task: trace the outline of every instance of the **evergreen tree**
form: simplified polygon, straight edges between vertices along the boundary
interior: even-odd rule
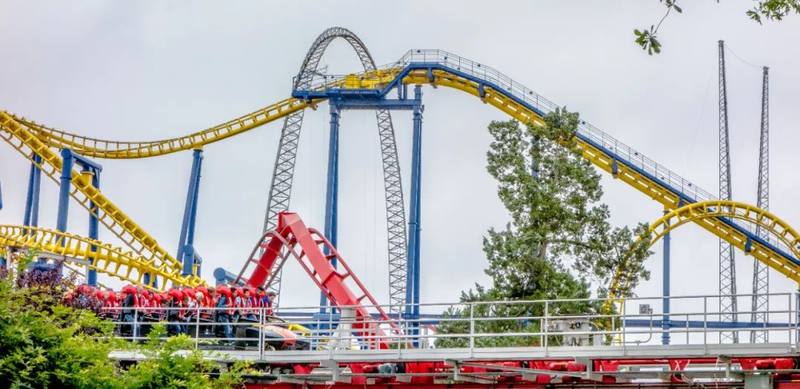
[[[498,195],[512,219],[502,230],[490,229],[484,239],[484,249],[489,265],[485,272],[493,279],[489,289],[476,284],[476,290],[462,293],[462,302],[505,300],[582,299],[590,297],[592,284],[598,285],[597,294],[603,297],[607,292],[605,286],[620,268],[628,274],[626,290],[632,290],[640,278],[650,277],[641,264],[649,254],[644,244],[636,244],[638,238],[647,234],[647,224],[640,224],[632,230],[627,227],[613,227],[608,221],[610,214],[607,206],[601,203],[602,191],[599,174],[580,153],[575,137],[579,122],[578,114],[559,109],[545,116],[543,125],[522,126],[516,121],[491,122],[488,128],[493,140],[487,155],[487,171],[498,181]],[[470,308],[454,307],[445,312],[445,318],[457,319],[471,316],[479,318],[500,317],[506,319],[478,322],[476,333],[536,332],[540,330],[541,320],[521,320],[516,318],[544,315],[544,303],[477,304]],[[523,344],[532,345],[542,341],[539,337],[518,337],[486,336],[476,339],[476,346]],[[580,313],[587,314],[598,311],[601,305],[584,302],[570,302],[548,307],[548,314]],[[469,332],[465,322],[444,320],[439,333],[460,334]],[[451,337],[437,341],[439,347],[464,346],[467,338]]]

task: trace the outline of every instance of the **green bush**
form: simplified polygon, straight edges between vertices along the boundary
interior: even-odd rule
[[[243,363],[235,363],[228,371],[219,372],[216,362],[204,359],[202,353],[193,349],[193,341],[184,336],[161,340],[165,333],[163,326],[155,326],[147,342],[138,347],[113,337],[113,324],[86,310],[67,307],[61,304],[64,292],[71,285],[59,277],[39,274],[32,278],[24,266],[12,274],[4,271],[0,278],[0,388],[229,388],[243,386],[242,374],[247,366]],[[122,349],[137,350],[149,358],[126,369],[108,356],[111,351]],[[21,263],[29,263],[31,258],[22,258]]]

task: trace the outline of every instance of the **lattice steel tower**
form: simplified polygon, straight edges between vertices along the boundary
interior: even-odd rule
[[[759,160],[757,206],[767,211],[769,207],[769,80],[768,67],[763,67],[762,76],[762,91]],[[751,322],[758,323],[767,323],[767,314],[769,302],[769,270],[767,265],[755,259],[753,269]],[[768,340],[766,331],[752,331],[750,335],[751,342],[758,343],[766,343]],[[757,226],[756,235],[766,240],[768,236],[768,232]]]
[[[731,192],[730,149],[728,120],[724,41],[720,40],[718,44],[719,60],[719,198],[723,200],[731,200]],[[737,312],[735,263],[735,257],[732,245],[720,239],[719,244],[719,289],[720,297],[719,301],[720,321],[737,322]],[[738,343],[738,334],[735,330],[731,332],[720,332],[720,343]]]
[[[406,221],[399,161],[391,115],[388,109],[376,109],[376,118],[378,127],[384,180],[387,226],[390,302],[390,312],[398,314],[405,304],[407,241]],[[289,210],[295,165],[304,115],[304,109],[287,116],[284,121],[273,171],[263,228],[264,232],[276,229],[278,213]],[[319,67],[321,59],[330,43],[338,38],[346,41],[354,50],[365,71],[376,70],[376,65],[365,45],[353,32],[341,27],[330,27],[318,36],[308,51],[293,85],[293,90],[309,90],[316,78],[320,77]],[[280,292],[282,267],[276,262],[276,267],[270,271],[275,277],[269,287],[272,291]],[[254,257],[249,258],[236,281],[243,282],[242,275],[248,274],[248,268],[255,265],[262,252],[260,249]]]

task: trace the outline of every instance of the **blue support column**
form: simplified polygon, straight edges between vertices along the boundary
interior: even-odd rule
[[[196,149],[193,153],[193,159],[182,224],[177,252],[177,259],[183,263],[183,275],[188,275],[193,274],[194,260],[194,242],[195,226],[197,210],[197,203],[199,196],[199,184],[201,176],[202,161],[203,159],[202,150]]]
[[[28,188],[26,199],[25,211],[23,225],[37,227],[38,225],[38,218],[40,186],[41,182],[41,171],[37,165],[37,164],[41,163],[41,156],[34,154],[29,175]]]
[[[191,215],[191,223],[190,223],[187,235],[187,244],[185,249],[190,251],[188,251],[183,254],[189,256],[189,261],[193,267],[192,271],[199,277],[201,274],[201,260],[194,246],[195,232],[199,195],[199,191],[202,165],[202,153],[198,161],[198,166],[196,176],[196,181],[194,194],[192,202]]]
[[[59,231],[65,232],[67,228],[69,201],[69,196],[71,188],[72,172],[74,162],[72,150],[67,149],[61,149],[62,162],[62,170],[60,179],[60,183],[58,203],[57,224],[56,228]]]
[[[420,246],[421,214],[421,175],[422,153],[422,116],[423,108],[421,104],[422,95],[421,86],[417,85],[414,90],[414,97],[416,104],[413,110],[413,134],[412,157],[412,172],[409,225],[408,264],[406,298],[407,303],[406,314],[413,320],[419,319],[420,310],[419,306],[420,298]],[[417,334],[418,323],[414,323],[412,333]],[[413,343],[418,344],[416,338]]]
[[[662,340],[662,345],[670,345],[670,335],[669,331],[671,326],[670,323],[670,250],[671,239],[670,234],[668,231],[663,238],[663,252],[662,285]]]
[[[338,164],[339,142],[339,127],[340,111],[335,102],[330,102],[330,130],[327,173],[326,199],[325,212],[325,236],[335,248],[337,245],[338,211]],[[324,306],[328,303],[324,294],[321,293],[320,300],[321,314],[325,312]],[[336,259],[331,259],[331,264],[336,267]],[[329,254],[326,250],[325,255]]]
[[[89,238],[97,240],[99,238],[98,219],[98,209],[95,203],[90,201],[89,230]],[[89,172],[92,176],[91,180],[93,188],[100,189],[100,170],[94,170],[84,167],[84,172]],[[89,269],[87,273],[87,284],[91,286],[97,286],[97,270]],[[97,246],[92,244],[91,249],[93,253],[97,251]],[[93,264],[93,259],[89,258],[89,263]]]
[[[58,231],[65,232],[67,231],[69,200],[69,196],[71,188],[72,170],[74,163],[73,154],[71,150],[66,148],[61,150],[62,164],[62,170],[60,178],[60,182],[58,204],[57,223],[56,228]],[[62,246],[66,243],[61,241]]]
[[[28,181],[24,214],[23,225],[27,226],[31,225],[31,215],[33,204],[33,197],[35,182],[34,183],[35,170],[37,170],[37,166],[32,162],[30,169]],[[34,159],[36,156],[34,154]]]

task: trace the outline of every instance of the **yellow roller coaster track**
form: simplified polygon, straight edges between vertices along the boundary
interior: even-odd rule
[[[41,158],[41,162],[37,164],[46,176],[58,184],[63,162],[60,155],[50,147],[70,147],[82,154],[110,158],[124,154],[129,158],[160,155],[199,147],[203,144],[227,138],[285,116],[297,110],[307,108],[310,103],[293,99],[288,99],[224,124],[183,137],[154,142],[135,143],[131,142],[105,142],[94,139],[72,135],[54,130],[44,130],[40,127],[30,127],[27,121],[19,121],[7,112],[0,111],[0,137],[26,158],[34,163],[33,155],[38,154]],[[71,197],[88,211],[92,202],[97,206],[99,222],[108,228],[116,236],[136,253],[140,261],[152,270],[151,272],[171,273],[175,279],[182,272],[182,265],[156,242],[157,241],[97,189],[92,186],[90,181],[83,175],[73,170]],[[62,134],[57,136],[51,134]]]
[[[637,172],[619,165],[615,177],[616,177],[669,208],[674,208],[679,202],[678,196]],[[484,93],[483,102],[495,107],[523,123],[542,124],[542,117],[500,92],[496,91],[489,87],[484,87]],[[409,75],[406,82],[413,83],[430,83],[434,85],[448,87],[463,91],[475,96],[480,97],[479,85],[472,81],[444,71],[433,71],[434,79],[431,83],[425,71],[415,71]],[[613,159],[590,144],[578,141],[577,146],[585,158],[604,171],[612,174]]]
[[[649,248],[669,232],[690,222],[694,223],[720,237],[725,239],[736,247],[776,270],[795,282],[800,283],[800,265],[782,257],[776,258],[770,249],[759,241],[749,240],[747,236],[723,223],[715,223],[720,218],[744,221],[754,229],[759,228],[788,248],[796,258],[800,257],[798,246],[800,235],[792,227],[770,212],[745,203],[725,200],[715,200],[690,204],[669,212],[651,224],[649,237],[643,236],[639,239],[649,239],[644,243]],[[630,291],[630,266],[624,265],[614,274],[609,291],[609,296],[617,301]]]
[[[675,209],[680,202],[679,197],[663,186],[635,170],[620,164],[616,167],[615,177],[635,188],[662,204],[666,209],[673,210],[656,223],[674,218],[672,226],[689,222],[694,222],[722,239],[743,250],[748,238],[739,231],[723,221],[719,217],[742,220],[759,224],[772,235],[796,258],[800,258],[800,253],[797,249],[797,235],[789,225],[773,214],[743,203],[714,201],[695,203]],[[753,242],[749,254],[800,284],[800,266],[786,258],[784,254],[758,242]],[[533,112],[502,94],[485,87],[483,101],[498,108],[521,122],[537,123],[542,119]],[[451,87],[479,97],[479,86],[469,80],[444,72],[433,71],[433,84]],[[609,173],[613,172],[614,160],[605,153],[588,143],[579,141],[577,145],[584,157],[596,166]],[[424,72],[419,71],[411,74],[407,80],[413,83],[428,83],[428,75]],[[663,224],[654,224],[652,228],[661,228]],[[691,212],[691,217],[687,217],[687,212]],[[728,213],[729,209],[737,212]]]
[[[99,241],[72,234],[48,229],[8,225],[0,225],[0,248],[7,249],[19,248],[41,253],[51,253],[72,259],[85,260],[88,267],[99,272],[133,283],[155,289],[163,290],[171,282],[175,285],[197,286],[204,282],[199,278],[194,276],[183,276],[170,270],[164,270],[156,268],[144,261],[134,253]],[[143,280],[145,272],[150,274],[150,284],[145,284]]]
[[[62,161],[59,154],[50,149],[67,147],[80,154],[91,157],[121,159],[154,157],[180,151],[196,149],[250,130],[302,109],[313,107],[325,99],[300,99],[290,98],[211,128],[180,137],[156,141],[128,142],[94,139],[51,128],[5,112],[0,112],[0,136],[30,161],[34,152],[42,156],[42,170],[57,183]],[[539,124],[543,122],[540,114],[524,105],[509,92],[469,78],[457,71],[448,68],[404,70],[404,66],[399,65],[365,73],[353,74],[313,87],[317,89],[332,88],[379,89],[398,81],[407,84],[424,84],[447,87],[462,91],[477,97],[523,123]],[[89,201],[94,201],[100,210],[100,221],[133,250],[146,265],[163,272],[180,273],[181,265],[148,234],[79,174],[74,174],[72,197],[88,210]],[[652,177],[622,163],[618,164],[613,156],[589,142],[578,139],[577,146],[584,157],[596,166],[660,203],[669,211],[685,202],[676,191]],[[723,239],[743,249],[743,234],[716,216],[696,217],[689,219]],[[797,273],[784,253],[774,250],[775,245],[754,244],[753,256],[793,278]],[[710,212],[711,208],[692,208],[697,212]],[[788,245],[797,259],[794,246]]]
[[[191,150],[237,135],[278,119],[299,110],[309,107],[310,103],[293,98],[289,98],[229,121],[204,130],[195,132],[184,136],[154,141],[144,141],[138,142],[105,140],[82,136],[48,127],[14,115],[10,115],[13,119],[24,125],[44,143],[54,148],[69,148],[83,156],[108,159],[128,159],[154,157],[182,151]]]

